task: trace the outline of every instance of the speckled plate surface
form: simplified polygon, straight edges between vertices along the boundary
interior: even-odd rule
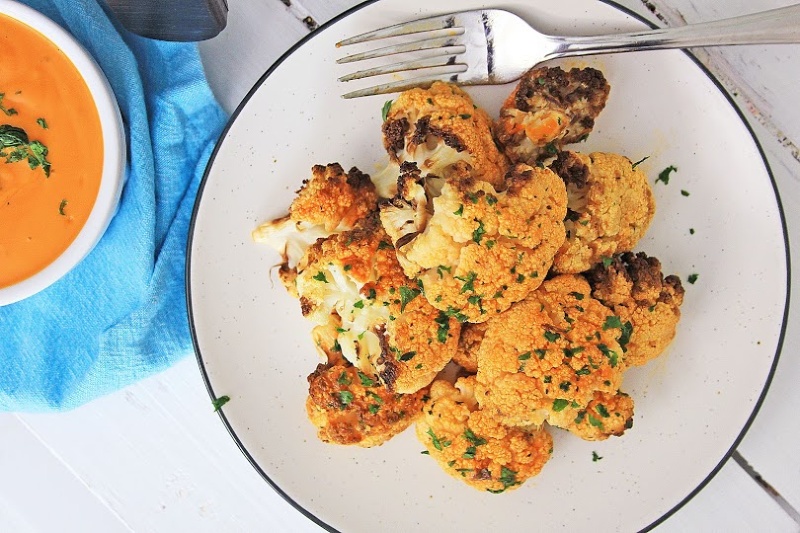
[[[513,492],[497,495],[477,492],[445,474],[425,455],[411,430],[374,450],[321,444],[305,415],[306,378],[319,361],[297,302],[289,297],[270,270],[279,256],[249,238],[253,227],[283,213],[313,164],[335,162],[374,173],[381,158],[380,113],[385,97],[345,101],[338,98],[343,88],[334,80],[348,70],[335,64],[335,41],[363,31],[423,16],[478,7],[486,2],[468,1],[381,0],[362,6],[321,29],[288,53],[263,77],[234,115],[211,161],[197,202],[190,241],[187,277],[191,321],[199,363],[212,396],[229,395],[221,419],[257,470],[304,514],[325,528],[346,531],[630,531],[653,527],[700,490],[725,461],[749,425],[766,390],[782,343],[788,290],[788,263],[784,224],[772,178],[756,142],[737,109],[709,75],[684,52],[670,51],[604,56],[582,61],[603,70],[612,87],[609,102],[583,150],[614,151],[638,160],[653,180],[665,166],[677,166],[668,184],[653,184],[658,206],[655,221],[639,248],[661,259],[666,272],[680,275],[687,290],[678,336],[667,353],[645,367],[629,371],[623,388],[637,401],[634,427],[622,437],[594,444],[554,429],[555,452],[541,474]],[[509,0],[501,3],[551,33],[573,34],[642,28],[643,24],[612,5],[589,0]],[[468,89],[477,103],[494,116],[511,86]],[[685,283],[692,273],[699,274],[695,284]],[[593,463],[593,450],[604,458]]]

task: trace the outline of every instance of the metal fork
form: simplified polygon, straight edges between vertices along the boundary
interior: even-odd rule
[[[597,36],[570,37],[546,35],[531,27],[525,20],[510,12],[497,9],[473,10],[421,19],[368,32],[340,41],[337,47],[389,38],[412,35],[418,39],[351,55],[338,59],[336,63],[347,63],[413,52],[414,58],[382,66],[361,70],[338,79],[344,82],[386,74],[412,75],[398,81],[389,82],[344,94],[344,99],[402,91],[409,88],[428,85],[438,80],[464,85],[501,84],[513,81],[538,63],[556,58],[616,52],[722,45],[800,43],[800,4],[728,19],[679,27]]]

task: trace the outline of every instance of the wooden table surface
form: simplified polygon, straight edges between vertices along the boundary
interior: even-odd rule
[[[211,408],[195,359],[190,356],[168,371],[72,411],[58,414],[0,414],[0,532],[247,532],[254,531],[286,532],[321,531],[280,497],[259,476],[242,455]],[[797,412],[800,407],[800,308],[795,291],[787,336],[775,379],[759,414],[735,455],[695,498],[659,527],[656,531],[800,532],[800,426]],[[799,264],[800,206],[800,114],[798,82],[800,77],[800,45],[744,47],[697,51],[698,57],[717,74],[748,116],[765,149],[776,178],[787,218],[794,264]],[[225,109],[232,112],[259,77],[286,50],[320,24],[358,3],[354,0],[231,0],[228,27],[217,37],[200,45],[211,85]],[[625,0],[620,3],[658,24],[673,25],[735,15],[790,4],[779,0],[719,0],[696,3],[691,0]]]

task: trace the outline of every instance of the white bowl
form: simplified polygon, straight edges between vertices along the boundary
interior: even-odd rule
[[[53,262],[37,273],[15,284],[0,289],[0,306],[11,304],[33,295],[53,284],[78,264],[94,247],[103,235],[116,211],[124,180],[124,169],[126,157],[126,147],[122,121],[114,94],[103,72],[86,50],[63,28],[36,10],[11,0],[0,0],[0,14],[6,15],[36,30],[59,48],[77,69],[90,91],[100,119],[104,156],[101,180],[95,203],[85,224],[74,240]]]

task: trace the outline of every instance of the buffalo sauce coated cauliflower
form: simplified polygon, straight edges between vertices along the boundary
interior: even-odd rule
[[[477,353],[490,321],[479,323],[463,323],[461,329],[461,333],[456,351],[453,356],[453,361],[470,373],[474,374],[478,371],[477,360]]]
[[[487,412],[479,409],[474,393],[475,377],[471,376],[458,379],[454,387],[448,381],[438,380],[433,383],[430,390],[430,397],[416,426],[417,437],[425,446],[428,452],[447,473],[477,489],[497,493],[518,487],[526,480],[538,474],[551,456],[553,447],[552,437],[544,428],[528,429],[508,427],[500,423]]]
[[[592,287],[592,295],[609,307],[625,322],[631,324],[632,332],[624,356],[627,365],[632,366],[642,365],[661,354],[674,337],[680,317],[680,307],[683,301],[684,289],[679,278],[675,275],[663,276],[660,261],[641,252],[635,254],[628,252],[614,256],[610,262],[598,264],[585,274]]]
[[[280,279],[291,294],[297,296],[294,285],[296,266],[309,246],[319,238],[324,238],[333,233],[352,229],[358,221],[377,208],[377,195],[368,175],[361,172],[355,167],[346,173],[338,162],[326,166],[316,165],[312,168],[312,177],[304,182],[290,206],[288,215],[262,224],[252,232],[253,240],[269,245],[281,254],[282,260],[279,270]]]
[[[422,295],[422,287],[405,276],[397,260],[393,249],[375,214],[365,219],[353,230],[335,234],[312,245],[299,264],[296,284],[303,314],[317,324],[326,325],[337,319],[337,344],[344,357],[363,372],[379,376],[382,382],[394,391],[402,393],[414,392],[429,384],[435,376],[450,360],[458,342],[460,326],[457,320],[432,307]]]
[[[309,394],[305,405],[309,419],[317,428],[319,438],[323,441],[337,444],[369,447],[382,444],[411,425],[420,415],[427,388],[411,394],[400,394],[390,391],[373,376],[368,375],[342,359],[320,364],[315,371],[308,376]]]
[[[470,97],[461,89],[453,85],[436,81],[429,89],[416,88],[403,92],[391,104],[382,127],[384,145],[392,162],[396,165],[405,162],[414,162],[424,177],[446,179],[466,171],[475,177],[497,185],[501,183],[508,164],[497,148],[491,134],[491,121],[486,113],[474,105]],[[377,187],[382,191],[392,192],[384,183]],[[389,186],[398,178],[396,173],[390,180]]]
[[[587,155],[571,152],[561,152],[550,167],[565,181],[568,198],[568,209],[565,223],[567,232],[566,241],[555,256],[553,270],[558,273],[579,273],[587,270],[595,264],[617,252],[630,251],[646,232],[655,213],[655,201],[646,176],[640,169],[634,167],[629,159],[620,155],[598,152]]]
[[[468,178],[446,181],[439,196],[433,198],[428,206],[422,183],[412,172],[401,178],[397,197],[390,202],[381,203],[380,218],[397,251],[397,257],[407,276],[419,279],[425,289],[425,295],[433,306],[462,321],[482,322],[501,312],[539,286],[550,268],[554,255],[564,241],[564,217],[566,213],[566,191],[563,181],[548,169],[517,165],[505,176],[502,190],[498,191],[489,182]]]
[[[581,276],[563,275],[547,281],[527,298],[491,320],[479,348],[476,396],[481,408],[507,425],[518,426],[539,425],[566,408],[585,409],[598,392],[614,394],[620,389],[624,367],[619,339],[624,333],[618,325],[619,319],[606,307],[590,296],[591,288]]]
[[[532,164],[556,155],[563,145],[583,140],[593,128],[595,119],[604,108],[610,89],[601,71],[591,68],[574,68],[567,72],[558,67],[543,67],[529,70],[503,104],[494,128],[495,136],[511,161]]]
[[[633,426],[633,420],[634,402],[630,396],[621,392],[613,394],[605,392],[596,392],[587,405],[581,406],[568,405],[560,411],[549,413],[547,421],[551,425],[565,429],[585,440],[593,441],[598,440],[604,440],[611,436],[621,436],[625,431]]]

